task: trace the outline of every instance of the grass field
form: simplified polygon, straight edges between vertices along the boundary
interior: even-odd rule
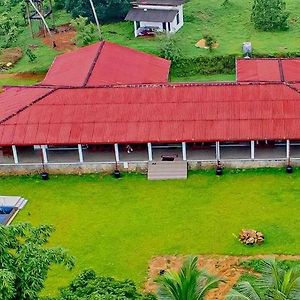
[[[17,221],[27,221],[36,224],[54,224],[57,230],[51,241],[51,246],[60,245],[70,250],[77,260],[76,270],[70,273],[56,267],[51,273],[47,285],[46,294],[53,294],[57,287],[67,284],[74,274],[87,267],[92,267],[101,274],[133,279],[141,285],[146,275],[148,263],[152,256],[174,254],[232,254],[236,255],[249,254],[270,254],[275,253],[300,254],[300,214],[300,175],[299,170],[289,176],[281,169],[263,169],[243,171],[227,171],[223,177],[217,178],[212,171],[202,171],[191,173],[187,181],[148,181],[141,175],[128,175],[118,181],[109,176],[103,177],[97,175],[75,176],[52,176],[47,183],[36,177],[0,177],[1,194],[20,195],[29,199],[29,203],[17,218]],[[240,244],[234,236],[243,228],[252,228],[263,231],[266,237],[265,245],[258,247],[247,247]]]
[[[223,0],[213,0],[207,1],[191,0],[186,3],[184,8],[185,22],[184,26],[176,35],[178,41],[178,45],[182,50],[182,54],[186,57],[211,56],[229,54],[241,55],[241,44],[246,41],[252,41],[255,52],[265,54],[295,52],[300,50],[298,41],[300,37],[300,6],[297,0],[286,0],[287,9],[290,13],[289,21],[290,29],[285,32],[260,32],[254,29],[253,25],[250,21],[251,8],[253,0],[230,0],[228,6],[222,6]],[[133,24],[130,22],[120,22],[102,26],[103,38],[112,41],[134,48],[154,54],[159,54],[160,42],[160,38],[134,38],[133,33]],[[29,45],[33,44],[39,46],[35,52],[38,58],[35,63],[30,63],[25,56],[10,72],[45,72],[49,67],[53,59],[58,53],[54,50],[42,44],[40,40],[31,38],[28,27],[26,28],[19,37],[17,45],[25,49]],[[216,37],[220,47],[211,52],[206,49],[200,49],[195,47],[196,42],[202,38],[206,32]],[[56,20],[56,24],[63,24],[69,22],[71,18],[67,13],[60,11],[55,13]]]

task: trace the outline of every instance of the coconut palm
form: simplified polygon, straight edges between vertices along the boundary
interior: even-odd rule
[[[254,285],[252,285],[248,282],[240,282],[229,294],[226,299],[229,300],[272,300],[300,300],[300,267],[298,266],[293,267],[287,270],[282,269],[278,264],[278,263],[275,259],[263,260],[262,274],[256,281]]]
[[[221,279],[215,276],[209,274],[204,270],[199,270],[197,267],[198,257],[189,257],[184,263],[181,269],[177,272],[168,272],[158,278],[156,282],[159,286],[157,293],[158,300],[202,300],[209,290],[213,288],[216,288],[221,281]]]

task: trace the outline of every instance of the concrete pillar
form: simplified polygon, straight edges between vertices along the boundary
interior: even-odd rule
[[[41,148],[42,149],[43,163],[46,164],[48,163],[47,150],[46,146],[44,145],[42,145]]]
[[[138,34],[137,33],[138,28],[137,27],[137,23],[138,22],[134,21],[134,34],[136,38]]]
[[[288,161],[290,158],[290,140],[287,140],[286,143],[286,155]]]
[[[12,145],[12,147],[14,162],[16,164],[20,163],[19,162],[17,151],[17,149],[15,145]]]
[[[216,142],[216,159],[218,162],[221,158],[220,147],[220,142]]]
[[[78,145],[79,159],[80,163],[83,163],[84,162],[83,153],[82,146],[83,145],[79,144]]]
[[[182,156],[184,161],[188,160],[187,159],[187,153],[186,142],[182,142]]]
[[[152,145],[151,143],[147,143],[148,149],[148,157],[149,161],[152,161],[153,160]]]
[[[251,159],[254,160],[255,158],[255,141],[251,141]]]
[[[115,157],[116,162],[119,162],[120,161],[119,148],[117,142],[115,145],[114,143]]]

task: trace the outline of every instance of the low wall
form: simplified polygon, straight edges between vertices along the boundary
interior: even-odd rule
[[[113,172],[116,166],[115,163],[87,163],[81,164],[49,164],[43,169],[51,174],[72,174],[99,173],[109,174]],[[229,161],[221,161],[222,166],[226,168],[236,168],[240,169],[245,168],[254,168],[277,167],[282,167],[286,166],[286,160],[236,160],[238,161],[231,160]],[[37,174],[43,172],[42,164],[31,165],[27,164],[20,164],[18,165],[0,165],[0,175],[16,175]],[[148,162],[129,162],[127,163],[118,163],[118,169],[122,172],[130,172],[147,173]],[[217,165],[215,161],[189,161],[188,166],[189,170],[196,170],[213,168]],[[294,166],[300,166],[300,160],[291,160],[291,164]]]

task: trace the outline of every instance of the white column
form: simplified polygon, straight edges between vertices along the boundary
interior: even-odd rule
[[[251,159],[254,160],[255,158],[255,141],[251,141]]]
[[[12,145],[12,147],[14,162],[16,164],[20,163],[19,162],[17,151],[17,149],[15,145]]]
[[[220,151],[220,142],[216,142],[216,159],[218,162],[221,158]]]
[[[187,159],[187,155],[186,142],[182,142],[182,156],[184,161],[188,160]]]
[[[120,160],[119,151],[118,144],[114,144],[115,156],[116,163],[117,162],[121,161]]]
[[[42,145],[41,148],[42,149],[43,163],[46,164],[48,163],[47,150],[46,146],[44,145]]]
[[[148,149],[148,157],[149,161],[152,161],[153,160],[152,145],[151,143],[147,143]]]
[[[290,158],[290,140],[287,140],[286,143],[286,150],[287,160],[291,159]]]
[[[80,163],[83,163],[84,161],[83,155],[82,146],[83,145],[79,144],[78,145],[79,159]]]
[[[134,34],[136,38],[137,36],[137,30],[138,30],[136,21],[134,21]]]

